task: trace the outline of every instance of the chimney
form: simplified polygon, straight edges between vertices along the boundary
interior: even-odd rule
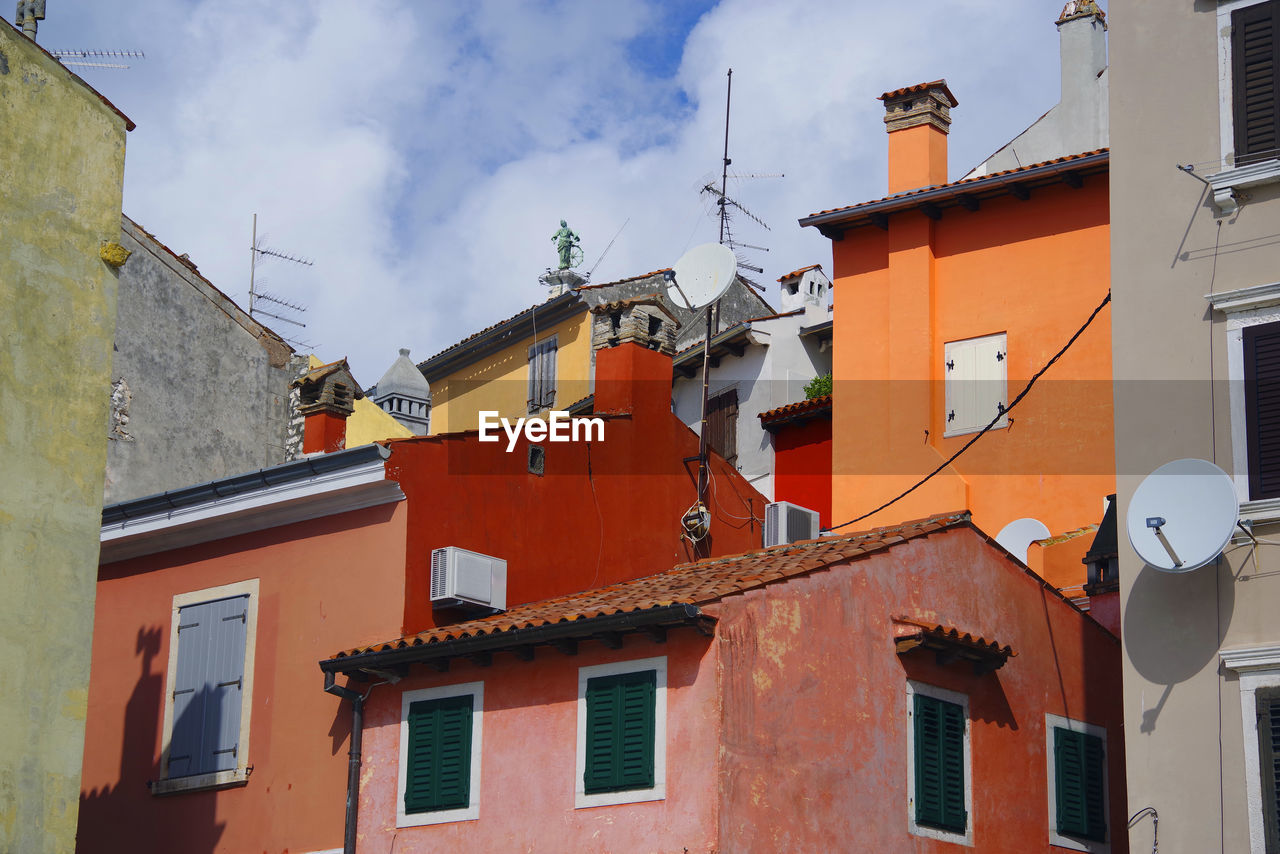
[[[947,161],[947,139],[950,123],[950,109],[959,104],[948,88],[944,79],[883,93],[879,98],[885,105],[885,122],[889,136],[888,175],[890,195],[946,183],[948,174]]]
[[[345,449],[346,420],[354,410],[354,401],[365,396],[351,374],[345,359],[315,368],[292,382],[290,387],[299,389],[299,411],[304,417],[303,454],[328,453]]]
[[[671,411],[672,358],[678,321],[662,302],[660,296],[654,293],[592,307],[592,345],[596,358],[595,373],[594,412],[598,414],[630,413],[636,415]]]
[[[1061,95],[1058,110],[1062,111],[1060,122],[1069,150],[1063,154],[1100,148],[1107,145],[1107,100],[1105,90],[1100,88],[1099,78],[1107,66],[1105,14],[1093,0],[1069,0],[1056,23],[1060,38],[1060,65]]]

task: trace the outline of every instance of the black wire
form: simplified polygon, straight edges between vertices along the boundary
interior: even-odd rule
[[[1109,289],[1106,296],[1085,322],[1059,351],[1031,378],[1021,392],[983,428],[969,440],[950,457],[914,485],[882,505],[850,521],[832,526],[826,530],[831,531],[857,523],[887,508],[913,492],[946,468],[990,430],[1016,406],[1026,396],[1037,381],[1072,345],[1086,330],[1100,312],[1111,301],[1111,293]]]

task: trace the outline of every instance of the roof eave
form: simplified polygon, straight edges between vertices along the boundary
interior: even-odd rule
[[[588,309],[588,304],[573,290],[526,310],[519,314],[470,339],[459,343],[416,365],[428,382],[433,383],[468,365],[533,333],[536,321],[547,328]]]

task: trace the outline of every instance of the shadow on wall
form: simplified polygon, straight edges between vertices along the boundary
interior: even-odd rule
[[[1234,589],[1229,566],[1220,558],[1215,564],[1184,573],[1168,573],[1146,566],[1139,572],[1128,595],[1122,632],[1126,643],[1126,653],[1137,672],[1147,681],[1164,688],[1154,705],[1144,698],[1141,732],[1154,732],[1158,717],[1176,685],[1191,678],[1213,661],[1229,626],[1234,607]],[[1204,602],[1217,603],[1216,619],[1204,617]]]
[[[155,626],[138,630],[136,650],[141,659],[139,678],[126,705],[118,780],[114,785],[81,792],[76,849],[81,854],[128,854],[182,850],[186,854],[213,854],[226,825],[215,821],[215,800],[210,791],[161,797],[150,794],[149,783],[161,777],[160,760],[156,752],[157,734],[162,725],[165,674],[157,660],[165,627]],[[184,715],[175,722],[175,730],[198,727],[206,732],[218,732],[220,721],[210,719],[203,711],[217,705],[199,701],[189,704]]]

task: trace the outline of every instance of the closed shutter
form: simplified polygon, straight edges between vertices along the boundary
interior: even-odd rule
[[[656,673],[651,670],[612,676],[592,678],[587,681],[586,759],[583,791],[587,794],[616,791],[654,788]]]
[[[1260,780],[1266,844],[1266,851],[1270,852],[1280,850],[1280,697],[1270,694],[1257,697],[1258,746],[1260,753]]]
[[[736,443],[738,412],[738,401],[736,389],[729,389],[708,399],[708,445],[729,462],[736,462]]]
[[[1057,809],[1057,830],[1060,834],[1098,841],[1106,841],[1106,819],[1104,746],[1101,737],[1057,727],[1054,731],[1056,805]]]
[[[244,673],[248,599],[246,595],[179,608],[178,649],[175,682],[173,689],[173,727],[170,741],[168,776],[179,777],[235,769],[238,765]]]
[[[1276,157],[1280,139],[1280,107],[1277,103],[1277,80],[1280,70],[1280,2],[1266,2],[1232,11],[1232,79],[1233,114],[1236,160],[1238,165]]]
[[[1000,334],[946,343],[944,347],[945,404],[944,423],[944,435],[948,436],[977,431],[983,428],[1004,411],[1007,404],[1007,378],[1006,335]],[[995,426],[1005,426],[1008,420],[1002,417]]]
[[[473,696],[467,695],[411,703],[409,711],[405,803],[406,814],[468,807],[470,800],[471,746],[473,707]]]
[[[555,405],[556,379],[557,338],[553,337],[529,347],[528,351],[529,359],[528,408],[531,412],[546,408],[551,408]]]
[[[1242,335],[1245,366],[1246,428],[1250,498],[1257,499],[1280,496],[1280,322],[1245,327]]]
[[[964,710],[962,706],[917,693],[914,697],[914,733],[915,809],[916,823],[964,833],[967,825],[967,813],[965,808],[964,753]]]

